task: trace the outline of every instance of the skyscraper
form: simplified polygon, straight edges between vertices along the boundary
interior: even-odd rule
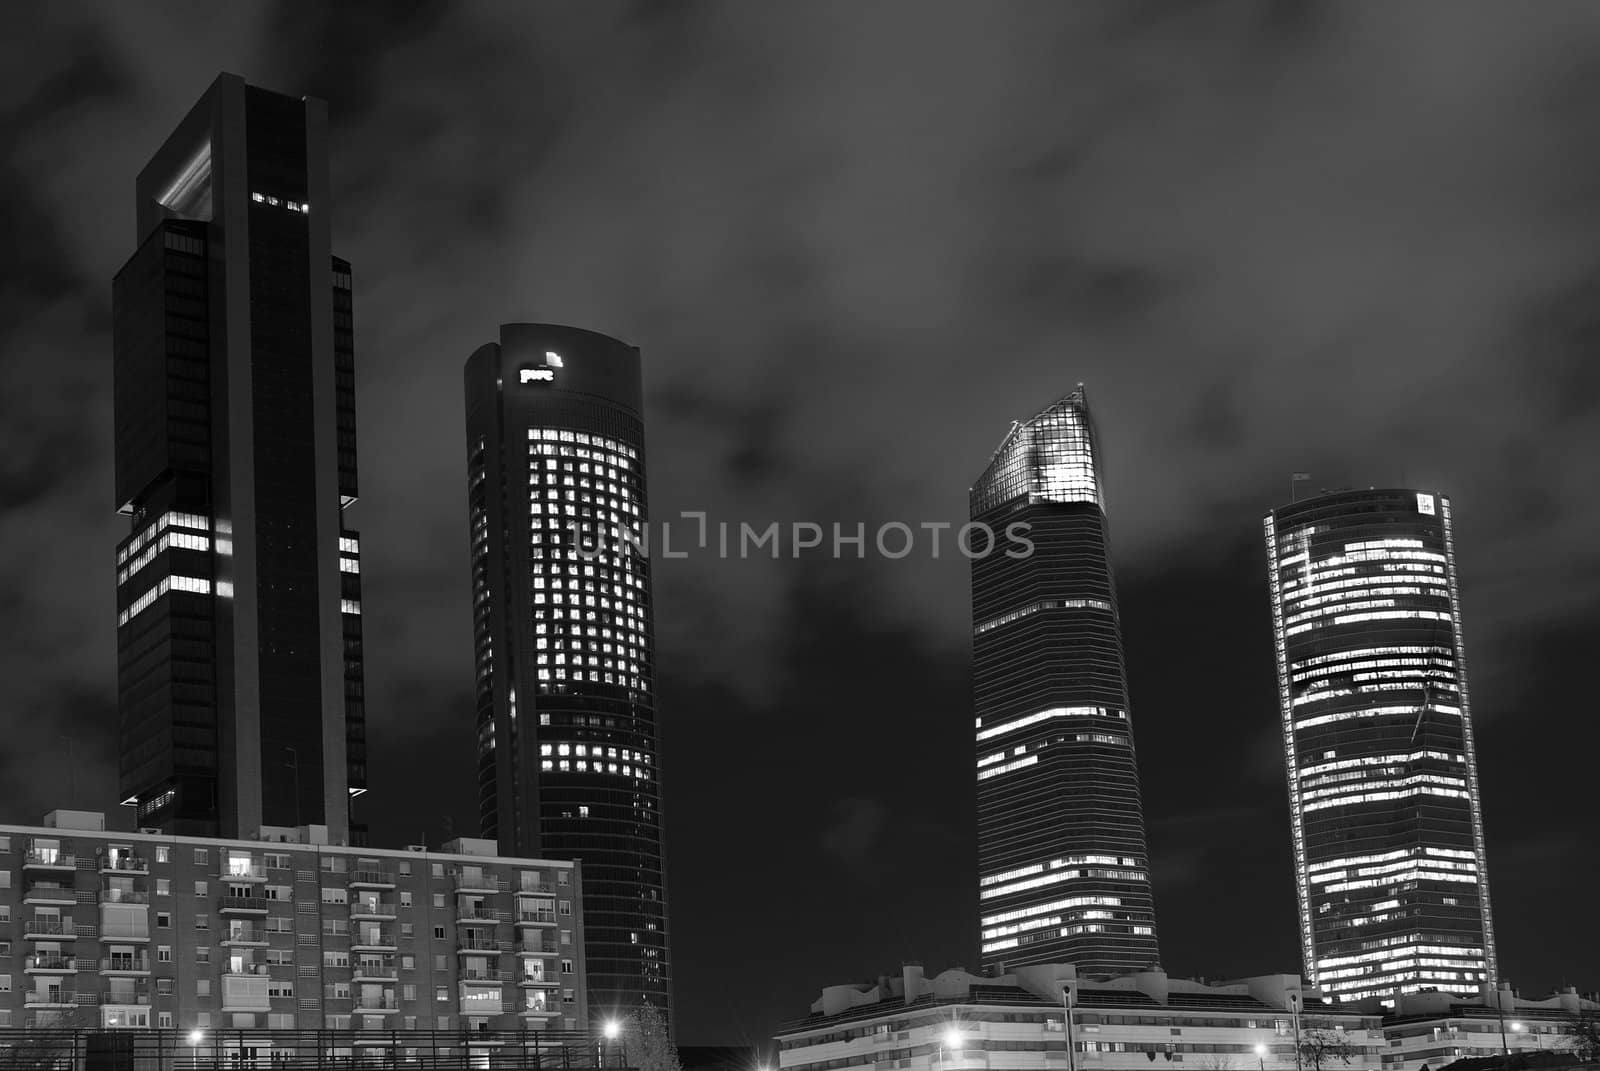
[[[116,548],[121,796],[137,810],[137,825],[184,835],[248,836],[264,827],[326,826],[333,844],[349,840],[351,800],[366,787],[358,538],[341,517],[357,495],[350,265],[331,255],[326,106],[318,100],[284,97],[222,74],[138,175],[136,186],[137,249],[114,283],[115,502],[131,522],[130,535]]]
[[[553,325],[509,324],[470,357],[465,368],[470,554],[476,660],[476,710],[482,836],[498,840],[504,854],[582,860],[590,1014],[603,1019],[649,1002],[670,1015],[670,973],[656,717],[650,564],[647,556],[617,533],[642,533],[648,517],[640,357],[637,349],[594,332]]]
[[[970,493],[970,519],[989,525],[998,538],[992,552],[972,560],[982,962],[986,966],[1070,961],[1084,974],[1147,968],[1159,959],[1144,824],[1096,441],[1082,385],[1010,431]],[[1028,555],[1003,534],[1010,528],[1033,543]]]
[[[1324,494],[1271,511],[1264,522],[1304,965],[1309,980],[1340,999],[1358,999],[1432,988],[1472,995],[1497,978],[1483,833],[1448,498],[1427,491],[1375,489]]]

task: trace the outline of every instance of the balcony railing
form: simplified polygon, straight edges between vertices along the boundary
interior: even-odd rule
[[[394,1011],[398,1009],[398,1004],[395,996],[391,993],[381,998],[363,997],[356,999],[353,1005],[353,1011]]]
[[[360,869],[349,872],[348,886],[368,886],[393,887],[396,883],[396,877],[394,872],[374,869]]]
[[[542,973],[524,973],[517,976],[518,985],[529,986],[554,986],[560,984],[556,977]]]
[[[394,930],[374,928],[370,929],[354,929],[349,935],[352,949],[365,948],[397,948],[396,936]]]
[[[365,901],[358,899],[350,902],[350,916],[355,917],[363,916],[374,918],[393,918],[397,916],[397,908],[395,902],[386,900],[375,900]]]
[[[265,881],[267,877],[266,868],[262,863],[230,860],[224,862],[218,873],[219,879],[223,881],[248,882]]]
[[[497,969],[481,968],[463,969],[460,974],[460,980],[468,982],[496,983],[508,980],[508,974]]]
[[[42,954],[28,956],[25,962],[25,970],[29,972],[75,972],[77,968],[75,957],[66,955],[46,955]]]
[[[76,1004],[76,995],[74,990],[62,988],[43,991],[31,990],[26,992],[24,999],[24,1005],[28,1007],[51,1006],[67,1006]]]
[[[103,973],[149,973],[151,969],[149,957],[145,955],[136,956],[121,956],[103,957],[98,962],[98,970]]]
[[[149,861],[144,857],[128,853],[122,853],[114,856],[107,853],[101,853],[99,857],[99,868],[102,874],[111,873],[122,873],[149,874]]]
[[[457,949],[463,952],[487,952],[498,953],[505,950],[501,942],[464,935],[458,938]]]
[[[221,901],[220,910],[224,913],[235,912],[266,913],[272,901],[265,897],[245,895],[225,895]]]
[[[268,966],[264,964],[241,964],[237,965],[229,964],[224,969],[222,973],[226,976],[235,977],[244,977],[269,976]]]
[[[151,994],[147,992],[120,993],[112,991],[99,994],[99,1003],[103,1005],[128,1006],[146,1006],[151,1004]]]
[[[237,928],[226,931],[219,941],[221,945],[240,944],[267,944],[267,935],[265,930],[254,927],[241,926]]]
[[[459,892],[491,894],[507,891],[508,883],[500,880],[488,873],[457,873],[453,879],[454,889]]]
[[[151,895],[146,891],[109,887],[100,889],[99,899],[101,903],[138,904],[149,904]]]
[[[516,922],[521,925],[555,925],[558,917],[554,911],[524,911],[517,912]]]
[[[494,923],[504,919],[504,914],[485,907],[472,906],[459,908],[456,915],[458,922],[479,923]]]
[[[58,849],[49,849],[29,848],[24,855],[23,862],[24,868],[37,868],[63,870],[76,870],[77,862],[75,855],[63,852]]]
[[[520,955],[552,956],[557,954],[557,949],[547,946],[543,940],[523,940],[516,943],[515,951]]]
[[[68,934],[76,935],[75,929],[69,924],[64,924],[62,919],[57,916],[33,916],[23,922],[23,931],[24,937],[44,936],[62,936]]]
[[[397,968],[392,964],[387,964],[364,962],[358,961],[352,964],[352,979],[357,981],[366,980],[395,980],[397,976]]]

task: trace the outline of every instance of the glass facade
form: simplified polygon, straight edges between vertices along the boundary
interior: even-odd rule
[[[1304,962],[1308,980],[1341,999],[1379,998],[1428,989],[1476,995],[1497,973],[1448,498],[1414,490],[1369,490],[1327,494],[1272,511],[1264,521]]]
[[[972,566],[982,962],[985,966],[1070,962],[1086,973],[1145,969],[1159,960],[1141,798],[1095,438],[1082,386],[1029,420],[1015,425],[970,493],[971,518],[1003,533],[1010,525],[1025,524],[1033,552],[1022,558],[998,552],[974,559]]]
[[[656,719],[650,563],[641,538],[648,517],[639,351],[608,337],[563,326],[504,325],[500,342],[479,348],[466,367],[468,500],[476,662],[476,714],[482,835],[499,841],[502,851],[583,860],[589,1007],[598,1021],[650,1002],[670,1015],[670,979]]]

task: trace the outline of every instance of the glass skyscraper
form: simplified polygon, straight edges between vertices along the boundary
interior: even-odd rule
[[[1486,982],[1498,982],[1449,500],[1435,493],[1402,488],[1328,493],[1273,510],[1264,522],[1304,965],[1308,980],[1339,999],[1383,998],[1429,988],[1474,996]]]
[[[137,250],[114,280],[115,503],[131,524],[116,552],[121,795],[137,812],[137,825],[183,835],[249,837],[268,827],[326,826],[332,843],[349,841],[351,800],[366,788],[359,540],[342,518],[357,493],[350,265],[331,254],[326,105],[314,99],[283,96],[219,76],[136,179]]]
[[[1070,961],[1084,974],[1145,969],[1159,960],[1148,856],[1097,445],[1082,385],[1009,432],[970,493],[970,519],[989,525],[997,537],[991,553],[973,558],[972,569],[982,963],[987,967]],[[1029,554],[1004,534],[1009,530],[1032,542]]]
[[[639,542],[648,518],[640,356],[637,349],[601,334],[556,325],[510,324],[469,358],[465,371],[470,553],[476,664],[476,717],[482,833],[509,855],[581,860],[590,1014],[601,1020],[648,1003],[670,1016],[670,972],[657,735],[650,562]]]

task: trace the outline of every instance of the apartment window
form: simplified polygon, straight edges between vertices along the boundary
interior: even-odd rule
[[[290,869],[290,863],[289,856],[285,854],[268,853],[264,855],[264,867],[271,869]]]
[[[401,958],[401,969],[406,970],[415,970],[415,958],[411,955],[403,955]]]
[[[0,870],[0,889],[11,889],[11,873],[7,870]]]
[[[209,997],[210,993],[210,980],[203,978],[196,981],[196,995],[199,997]]]
[[[172,946],[160,945],[157,949],[157,962],[167,963],[172,961]]]
[[[417,1016],[404,1016],[404,1025],[406,1030],[416,1030]]]
[[[403,908],[408,908],[412,907],[412,895],[410,891],[401,891],[399,894],[399,906]]]
[[[560,969],[562,974],[570,974],[574,973],[574,962],[570,959],[562,959],[560,962]]]
[[[324,966],[346,968],[350,963],[350,955],[348,951],[340,950],[324,951]]]
[[[210,946],[198,946],[196,949],[196,962],[200,964],[208,964],[210,961]]]
[[[332,888],[324,887],[321,891],[321,900],[322,904],[342,905],[347,903],[347,891],[343,888]]]
[[[560,915],[569,916],[573,913],[570,900],[561,900],[558,904],[558,912]]]
[[[572,942],[572,931],[563,929],[559,931],[559,941],[562,946],[571,946]]]
[[[0,904],[0,923],[8,923],[11,921],[10,916],[10,909],[9,905]]]
[[[442,863],[435,862],[431,864],[431,873],[434,878],[444,878],[444,867]]]
[[[171,917],[169,913],[163,912],[157,913],[157,928],[170,928],[171,924]]]
[[[0,958],[9,958],[11,955],[11,944],[10,940],[0,941]]]
[[[433,935],[435,939],[441,940],[445,938],[445,928],[442,926],[435,926],[433,929]]]
[[[211,1016],[209,1012],[202,1012],[197,1013],[196,1025],[201,1028],[209,1028],[211,1025]]]
[[[156,895],[161,896],[166,896],[170,895],[171,880],[166,878],[158,878],[156,881]]]
[[[564,886],[570,885],[570,871],[563,869],[558,872],[557,877],[557,885]]]
[[[563,989],[563,1003],[570,1004],[575,1002],[575,991],[572,989]]]
[[[434,964],[433,969],[436,971],[442,971],[447,969],[447,956],[440,954],[434,956]]]
[[[173,1025],[173,1012],[163,1011],[158,1013],[158,1027],[170,1029]]]
[[[446,1015],[441,1015],[436,1017],[436,1029],[442,1031],[448,1031],[450,1028],[450,1016]]]
[[[198,930],[204,930],[209,928],[209,914],[195,914],[195,928]]]
[[[194,893],[197,898],[205,898],[208,894],[208,883],[203,880],[198,880],[194,882]]]
[[[413,983],[401,986],[402,995],[402,999],[408,1001],[416,1001],[416,987]]]
[[[173,994],[174,990],[174,979],[170,978],[158,978],[156,987],[158,995],[169,996]]]
[[[163,845],[158,845],[156,848],[155,858],[157,863],[168,863],[170,860],[170,847]]]
[[[0,992],[11,992],[11,978],[10,974],[0,974]]]
[[[194,851],[194,863],[197,865],[208,865],[208,849],[202,848],[196,848]]]
[[[409,923],[401,923],[399,927],[401,939],[414,939],[414,924]]]
[[[445,909],[445,894],[441,893],[434,893],[432,896],[432,906],[436,909]]]
[[[435,998],[436,1002],[445,1003],[449,1001],[449,987],[441,986],[436,987]],[[9,976],[6,976],[6,987],[9,991]]]
[[[0,854],[9,854],[11,850],[10,845],[10,836],[0,837]]]

